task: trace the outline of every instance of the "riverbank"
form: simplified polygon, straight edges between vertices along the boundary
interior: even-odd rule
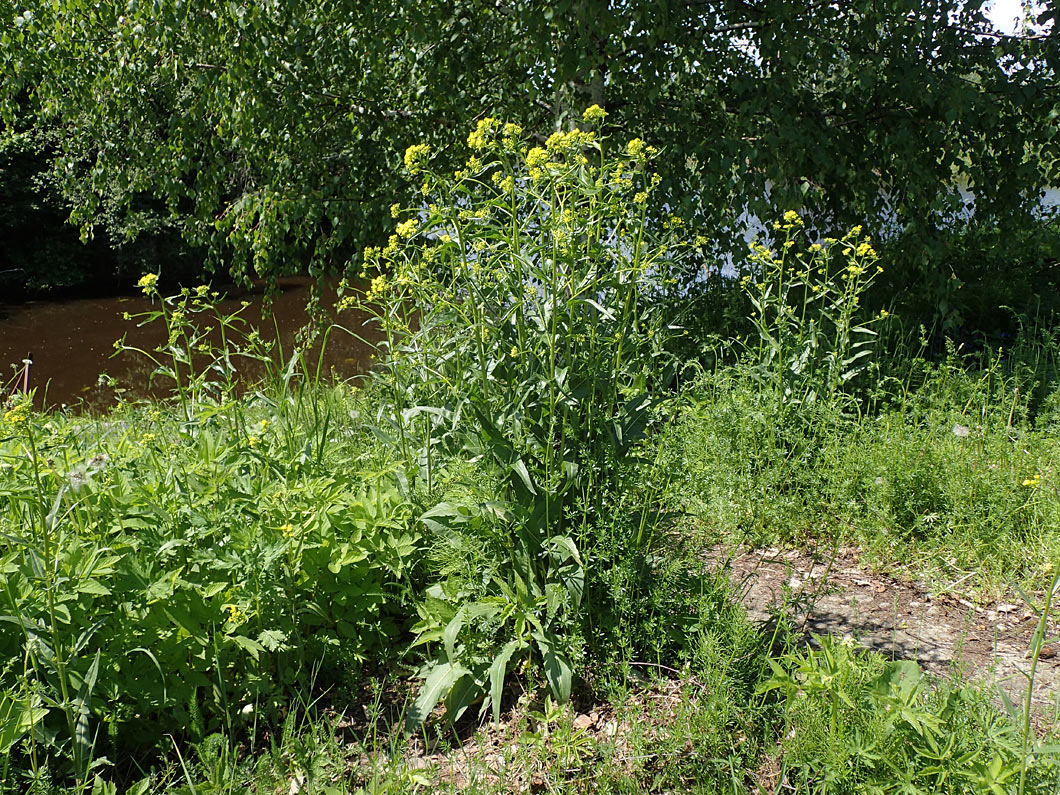
[[[1041,606],[1060,558],[1054,413],[1013,403],[1004,373],[962,369],[954,363],[926,367],[919,386],[862,417],[786,411],[741,368],[723,368],[684,387],[645,442],[642,454],[661,463],[649,472],[630,473],[618,502],[647,494],[662,518],[641,587],[642,611],[619,613],[586,630],[572,624],[570,703],[550,694],[547,671],[528,657],[509,670],[494,713],[479,697],[463,711],[431,709],[411,734],[406,720],[432,683],[415,675],[437,650],[474,642],[454,612],[433,639],[419,634],[441,575],[478,578],[490,570],[479,523],[492,520],[474,510],[497,495],[490,470],[470,460],[438,468],[431,488],[375,423],[387,396],[373,387],[315,381],[313,368],[296,368],[241,394],[203,388],[192,402],[121,403],[97,417],[6,407],[0,432],[0,556],[7,579],[3,610],[23,622],[3,629],[6,791],[52,791],[77,761],[99,760],[89,776],[135,792],[274,791],[295,792],[544,790],[578,792],[806,790],[829,780],[837,792],[905,782],[929,792],[965,791],[1015,779],[1027,758],[1028,792],[1050,792],[1060,774],[1060,759],[1047,750],[1028,758],[1023,749],[1047,745],[1057,721],[1055,606],[1036,636]],[[1016,623],[1037,679],[1008,681],[1009,716],[972,652],[980,639],[956,640],[941,668],[900,643],[869,652],[870,626],[812,624],[803,611],[841,585],[853,549],[875,601],[910,600],[910,581],[976,615],[993,610],[1000,623]],[[773,581],[774,606],[747,613],[728,574],[748,571],[746,559],[718,553],[740,543],[813,551],[825,570],[804,571],[797,552]],[[871,620],[870,601],[859,593],[854,615]],[[1020,707],[1028,692],[1036,703],[1026,722]],[[613,527],[626,533],[619,507]]]

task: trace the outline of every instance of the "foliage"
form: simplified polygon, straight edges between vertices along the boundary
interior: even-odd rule
[[[932,682],[912,664],[859,653],[847,642],[821,638],[810,648],[750,624],[722,574],[704,571],[702,553],[721,530],[728,541],[852,532],[867,556],[955,580],[972,571],[991,589],[1008,578],[1043,596],[1027,600],[1038,618],[1026,684],[1031,693],[1060,588],[1055,477],[1055,340],[1031,325],[1011,353],[899,363],[880,350],[857,395],[834,389],[827,365],[794,382],[815,400],[785,400],[754,348],[743,363],[701,376],[670,401],[666,346],[673,318],[651,300],[667,289],[664,264],[686,252],[680,221],[655,224],[636,186],[597,187],[589,168],[651,181],[647,145],[619,148],[592,130],[533,155],[505,142],[504,127],[488,121],[472,135],[480,171],[432,182],[438,200],[398,215],[399,238],[379,258],[371,299],[388,338],[376,379],[364,390],[323,386],[297,350],[285,362],[245,331],[240,314],[218,315],[209,289],[162,298],[153,273],[140,280],[158,308],[132,320],[164,324],[170,333],[149,357],[174,391],[170,401],[119,406],[101,418],[35,412],[26,398],[8,402],[0,418],[0,791],[54,793],[301,791],[447,791],[447,771],[410,763],[408,733],[443,696],[453,718],[479,701],[509,732],[499,755],[463,761],[473,791],[502,792],[507,774],[560,791],[732,791],[786,784],[804,791],[1050,792],[1057,779],[1055,736],[1034,736],[1026,704],[995,708],[988,689]],[[617,727],[591,736],[576,719],[589,702]],[[416,700],[388,675],[423,663]],[[388,680],[360,693],[356,679],[383,668]],[[446,748],[451,724],[422,727]],[[630,396],[654,404],[630,424]],[[670,524],[667,505],[690,515]]]
[[[579,109],[593,102],[611,109],[613,122],[626,131],[649,130],[663,143],[661,188],[673,209],[696,223],[720,250],[735,250],[743,230],[731,207],[767,219],[779,208],[800,207],[822,230],[864,223],[903,229],[912,261],[962,207],[955,185],[971,185],[977,194],[976,222],[1010,231],[1029,222],[1039,190],[1057,178],[1057,11],[1043,3],[1030,33],[1001,36],[986,22],[979,4],[951,0],[794,4],[781,0],[700,4],[487,2],[349,2],[227,3],[207,9],[168,0],[154,3],[121,2],[8,5],[2,16],[2,112],[6,125],[55,147],[54,170],[79,224],[89,229],[104,214],[125,215],[127,228],[136,229],[147,193],[192,242],[233,254],[235,272],[275,273],[308,261],[317,273],[385,235],[388,204],[409,192],[395,175],[395,147],[425,141],[453,167],[468,108],[485,107],[530,129],[570,129]],[[925,288],[941,270],[929,255],[916,282]]]
[[[761,692],[778,691],[785,703],[781,763],[787,780],[799,791],[827,793],[880,792],[926,793],[1013,792],[1021,776],[1021,733],[994,708],[982,693],[961,685],[933,688],[915,663],[908,661],[883,662],[878,656],[855,653],[852,643],[819,637],[819,648],[803,651],[793,650],[779,660],[769,660],[773,675],[761,684]],[[1032,791],[1048,792],[1058,772],[1055,757],[1044,756],[1032,775]]]
[[[437,469],[444,469],[448,458],[471,454],[497,485],[496,496],[478,505],[440,501],[421,517],[441,545],[470,534],[483,551],[476,568],[431,585],[421,609],[420,642],[438,644],[438,658],[426,669],[424,691],[410,713],[410,725],[417,725],[444,694],[451,717],[483,694],[497,716],[506,672],[533,649],[558,700],[568,700],[574,668],[569,629],[579,624],[584,594],[594,589],[594,570],[607,567],[594,545],[593,528],[602,520],[605,497],[622,489],[667,381],[665,351],[668,321],[653,309],[652,300],[672,288],[671,272],[689,244],[674,240],[683,223],[671,218],[657,228],[648,217],[650,196],[662,178],[650,168],[655,149],[636,137],[616,150],[593,129],[552,134],[543,147],[526,148],[521,127],[485,118],[467,138],[472,157],[451,179],[431,168],[427,144],[411,145],[404,156],[407,169],[421,180],[427,211],[393,209],[400,221],[387,246],[364,254],[374,280],[361,305],[375,315],[386,341],[380,390],[390,398],[385,415],[405,459],[421,461],[421,483],[430,497]],[[641,560],[652,544],[653,524],[645,506],[622,557]],[[585,112],[584,125],[590,129],[602,122],[605,112],[595,105]]]
[[[402,634],[411,562],[419,538],[409,527],[410,507],[392,470],[339,471],[331,457],[358,455],[358,448],[332,437],[331,418],[347,410],[349,391],[311,392],[295,370],[299,356],[272,385],[238,399],[234,391],[235,362],[242,350],[237,317],[222,318],[220,351],[193,322],[192,313],[210,311],[210,299],[198,293],[164,300],[146,320],[163,321],[171,333],[163,351],[174,358],[171,372],[189,375],[192,362],[208,364],[209,370],[177,381],[179,413],[138,405],[123,406],[104,421],[36,414],[26,400],[8,408],[0,425],[0,485],[1,657],[3,752],[32,774],[88,782],[106,763],[103,752],[143,759],[171,732],[196,741],[220,729],[230,736],[252,719],[275,720],[296,693],[311,693],[316,677],[380,658]],[[144,291],[154,293],[154,280],[145,277]]]

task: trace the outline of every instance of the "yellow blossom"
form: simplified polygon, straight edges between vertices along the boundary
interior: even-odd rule
[[[477,124],[476,129],[469,134],[467,141],[469,148],[476,150],[485,149],[495,136],[500,127],[500,122],[492,117],[487,117],[480,120]]]
[[[413,144],[407,148],[404,157],[404,161],[406,168],[411,174],[415,174],[421,171],[424,167],[429,156],[430,148],[427,144]]]
[[[222,606],[222,610],[227,612],[227,621],[233,624],[241,624],[246,620],[247,615],[238,605],[232,604],[227,604]]]
[[[403,238],[411,238],[416,232],[419,226],[419,219],[412,218],[398,225],[395,230],[398,237]]]
[[[643,139],[636,137],[629,141],[627,145],[627,154],[632,157],[638,160],[645,160],[654,156],[657,151],[654,147],[647,145]]]
[[[16,425],[26,421],[30,416],[32,409],[29,400],[23,400],[16,404],[3,415],[3,421],[7,424]]]
[[[589,123],[598,124],[604,120],[608,114],[599,104],[593,104],[586,109],[583,113],[583,121]]]
[[[527,152],[526,159],[526,166],[531,169],[544,167],[548,162],[549,156],[545,149],[538,147],[534,147]]]
[[[366,297],[368,300],[372,300],[373,298],[380,297],[385,294],[388,288],[388,283],[385,275],[380,274],[373,279]]]
[[[149,273],[142,276],[136,285],[141,288],[144,294],[149,294],[155,289],[159,278],[158,274],[153,273]]]

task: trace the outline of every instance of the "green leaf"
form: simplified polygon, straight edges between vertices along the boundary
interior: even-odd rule
[[[78,583],[77,590],[80,593],[101,596],[107,596],[111,595],[111,591],[95,579],[83,580]]]
[[[566,656],[558,650],[554,638],[550,635],[535,633],[535,639],[542,654],[544,672],[553,694],[560,703],[566,703],[570,698],[572,683],[572,671],[570,663]]]
[[[515,473],[531,495],[537,495],[538,493],[534,486],[531,476],[523,459],[519,457],[511,466],[512,471]]]
[[[470,671],[458,663],[440,662],[434,664],[426,678],[418,696],[406,714],[405,719],[405,732],[413,732],[421,726],[437,704],[452,688],[459,679],[470,674]]]
[[[261,652],[265,650],[261,644],[254,640],[245,636],[239,635],[229,635],[225,636],[225,641],[233,643],[249,653],[256,662]]]
[[[521,638],[507,642],[490,666],[489,671],[490,690],[489,695],[489,701],[492,706],[494,720],[500,722],[500,712],[504,681],[509,663],[514,653],[527,645]]]

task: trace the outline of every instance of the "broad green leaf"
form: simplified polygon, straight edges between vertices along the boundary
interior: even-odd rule
[[[405,715],[405,731],[414,732],[420,727],[440,700],[448,693],[459,679],[470,674],[470,671],[458,663],[438,662],[433,665],[428,674],[416,699]]]

